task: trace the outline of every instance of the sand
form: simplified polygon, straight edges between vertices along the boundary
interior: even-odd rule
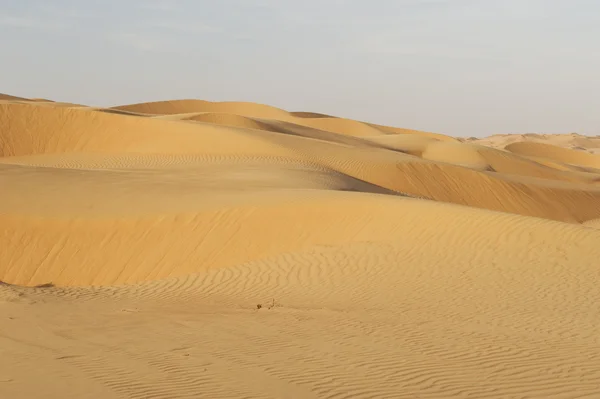
[[[472,140],[363,122],[312,112],[291,112],[261,104],[188,100],[157,102],[103,108],[1,95],[0,104],[0,398],[600,398],[600,156],[593,152],[598,139],[574,135],[498,136]]]

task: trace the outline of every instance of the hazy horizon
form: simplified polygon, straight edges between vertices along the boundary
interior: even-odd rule
[[[591,0],[376,0],[368,2],[353,0],[307,0],[303,2],[280,0],[181,0],[81,1],[1,0],[0,33],[5,38],[0,45],[4,60],[0,92],[23,97],[40,97],[97,106],[109,106],[148,101],[189,98],[217,101],[249,101],[272,105],[292,111],[314,111],[371,122],[461,136],[483,136],[502,133],[563,133],[600,134],[600,79],[596,78],[600,67],[597,39],[600,35],[600,2]]]

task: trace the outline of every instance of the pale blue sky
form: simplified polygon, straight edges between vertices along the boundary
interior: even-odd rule
[[[374,122],[462,136],[528,132],[600,134],[600,0],[0,0],[0,92],[27,97],[41,97],[100,106],[178,98],[262,102],[294,111],[314,111]]]

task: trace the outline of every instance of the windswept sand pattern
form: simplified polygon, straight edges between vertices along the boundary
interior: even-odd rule
[[[0,397],[12,398],[496,398],[600,398],[600,156],[593,153],[596,138],[531,135],[470,140],[346,119],[313,112],[291,112],[261,104],[188,100],[158,102],[103,108],[0,95]]]

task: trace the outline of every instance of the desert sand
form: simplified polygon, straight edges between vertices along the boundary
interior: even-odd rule
[[[600,162],[600,138],[575,135],[501,135],[480,139],[459,139],[435,133],[390,127],[310,112],[290,112],[263,104],[190,100],[156,102],[101,108],[0,94],[0,398],[600,398]]]

